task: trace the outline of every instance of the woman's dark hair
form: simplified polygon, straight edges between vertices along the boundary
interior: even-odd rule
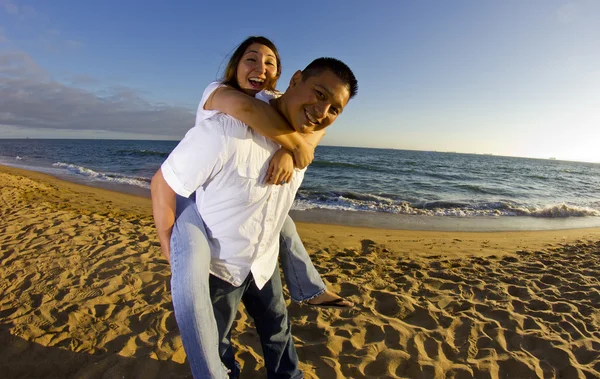
[[[278,51],[274,44],[268,38],[261,36],[250,36],[237,47],[231,56],[224,72],[222,83],[234,88],[241,90],[236,77],[237,72],[237,68],[247,48],[251,45],[255,43],[263,45],[272,50],[276,57],[277,71],[275,78],[269,79],[264,89],[270,90],[274,90],[281,73],[281,63]]]

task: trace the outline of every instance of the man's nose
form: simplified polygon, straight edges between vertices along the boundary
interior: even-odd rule
[[[318,103],[317,106],[315,110],[316,110],[316,116],[321,119],[325,118],[330,107],[330,104],[326,103]]]

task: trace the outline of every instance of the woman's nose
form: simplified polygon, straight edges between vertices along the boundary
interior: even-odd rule
[[[257,71],[258,69],[261,73],[265,73],[266,71],[266,66],[265,62],[259,61],[257,64]]]

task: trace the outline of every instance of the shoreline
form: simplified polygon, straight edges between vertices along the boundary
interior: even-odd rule
[[[559,378],[600,377],[600,228],[503,232],[465,232],[397,230],[297,222],[298,231],[318,272],[331,290],[355,302],[353,310],[328,310],[287,302],[296,348],[306,378],[366,379],[371,378]],[[0,166],[0,339],[0,370],[6,377],[159,378],[190,378],[190,374],[173,311],[170,293],[170,272],[168,263],[161,255],[152,219],[150,199],[68,182],[44,174]],[[260,345],[250,317],[240,306],[232,334],[243,377],[266,377]]]
[[[333,246],[339,248],[360,244],[362,240],[378,240],[386,248],[401,251],[406,251],[409,256],[420,255],[436,255],[442,252],[449,257],[471,255],[481,255],[504,254],[526,248],[540,250],[556,244],[576,243],[585,240],[600,240],[600,227],[574,228],[546,230],[510,230],[500,231],[478,230],[473,231],[417,228],[382,228],[364,224],[369,218],[357,217],[359,226],[335,223],[319,222],[316,217],[308,220],[297,214],[305,211],[290,213],[307,248],[311,247],[311,240],[330,239]],[[42,173],[4,166],[0,166],[0,174],[5,173],[12,176],[21,176],[35,181],[54,190],[51,196],[45,194],[32,197],[44,201],[49,200],[62,209],[70,209],[87,214],[97,213],[109,217],[122,217],[126,220],[133,219],[141,219],[148,228],[149,238],[157,241],[153,225],[151,200],[145,197],[67,181]],[[334,216],[345,213],[346,219],[352,221],[347,214],[353,212],[340,212]],[[405,216],[428,218],[432,216]]]
[[[514,216],[469,216],[465,217],[449,216],[433,216],[394,214],[381,212],[336,210],[324,209],[310,209],[306,210],[291,210],[290,214],[295,221],[301,223],[335,225],[366,228],[398,230],[433,231],[462,232],[491,232],[561,230],[592,228],[600,228],[600,217],[575,217],[561,218]],[[48,170],[44,171],[32,170],[19,165],[6,165],[0,164],[0,169],[9,168],[24,173],[38,173],[65,182],[143,198],[150,199],[150,190],[120,183],[93,182],[68,175],[56,175]]]

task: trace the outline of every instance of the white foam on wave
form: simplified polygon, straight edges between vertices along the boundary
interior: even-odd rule
[[[383,203],[362,201],[343,198],[344,197],[340,197],[334,201],[316,202],[308,200],[296,200],[292,208],[294,210],[322,209],[354,211],[364,211],[390,213],[396,214],[409,215],[442,216],[468,217],[471,216],[494,216],[501,215],[500,210],[490,209],[466,209],[454,207],[455,208],[444,208],[424,209],[411,206],[408,202],[394,203],[389,200]]]
[[[563,203],[544,207],[526,208],[520,207],[514,208],[514,215],[521,216],[541,217],[556,218],[575,217],[596,216],[600,216],[600,211],[591,208],[574,206]]]
[[[135,186],[148,189],[150,188],[149,184],[145,181],[120,174],[105,173],[101,173],[85,167],[62,162],[56,162],[52,166],[63,168],[74,174],[83,176],[90,180],[124,184]]]
[[[341,197],[324,201],[304,200],[296,200],[292,208],[294,210],[320,209],[354,211],[366,211],[408,215],[441,216],[466,217],[481,216],[525,216],[543,218],[555,218],[584,217],[588,216],[595,217],[600,217],[600,211],[590,208],[572,206],[565,204],[560,204],[542,207],[529,207],[507,206],[502,208],[484,207],[480,208],[462,207],[441,207],[429,209],[414,207],[408,202],[395,203],[388,199],[383,202],[362,201]]]

